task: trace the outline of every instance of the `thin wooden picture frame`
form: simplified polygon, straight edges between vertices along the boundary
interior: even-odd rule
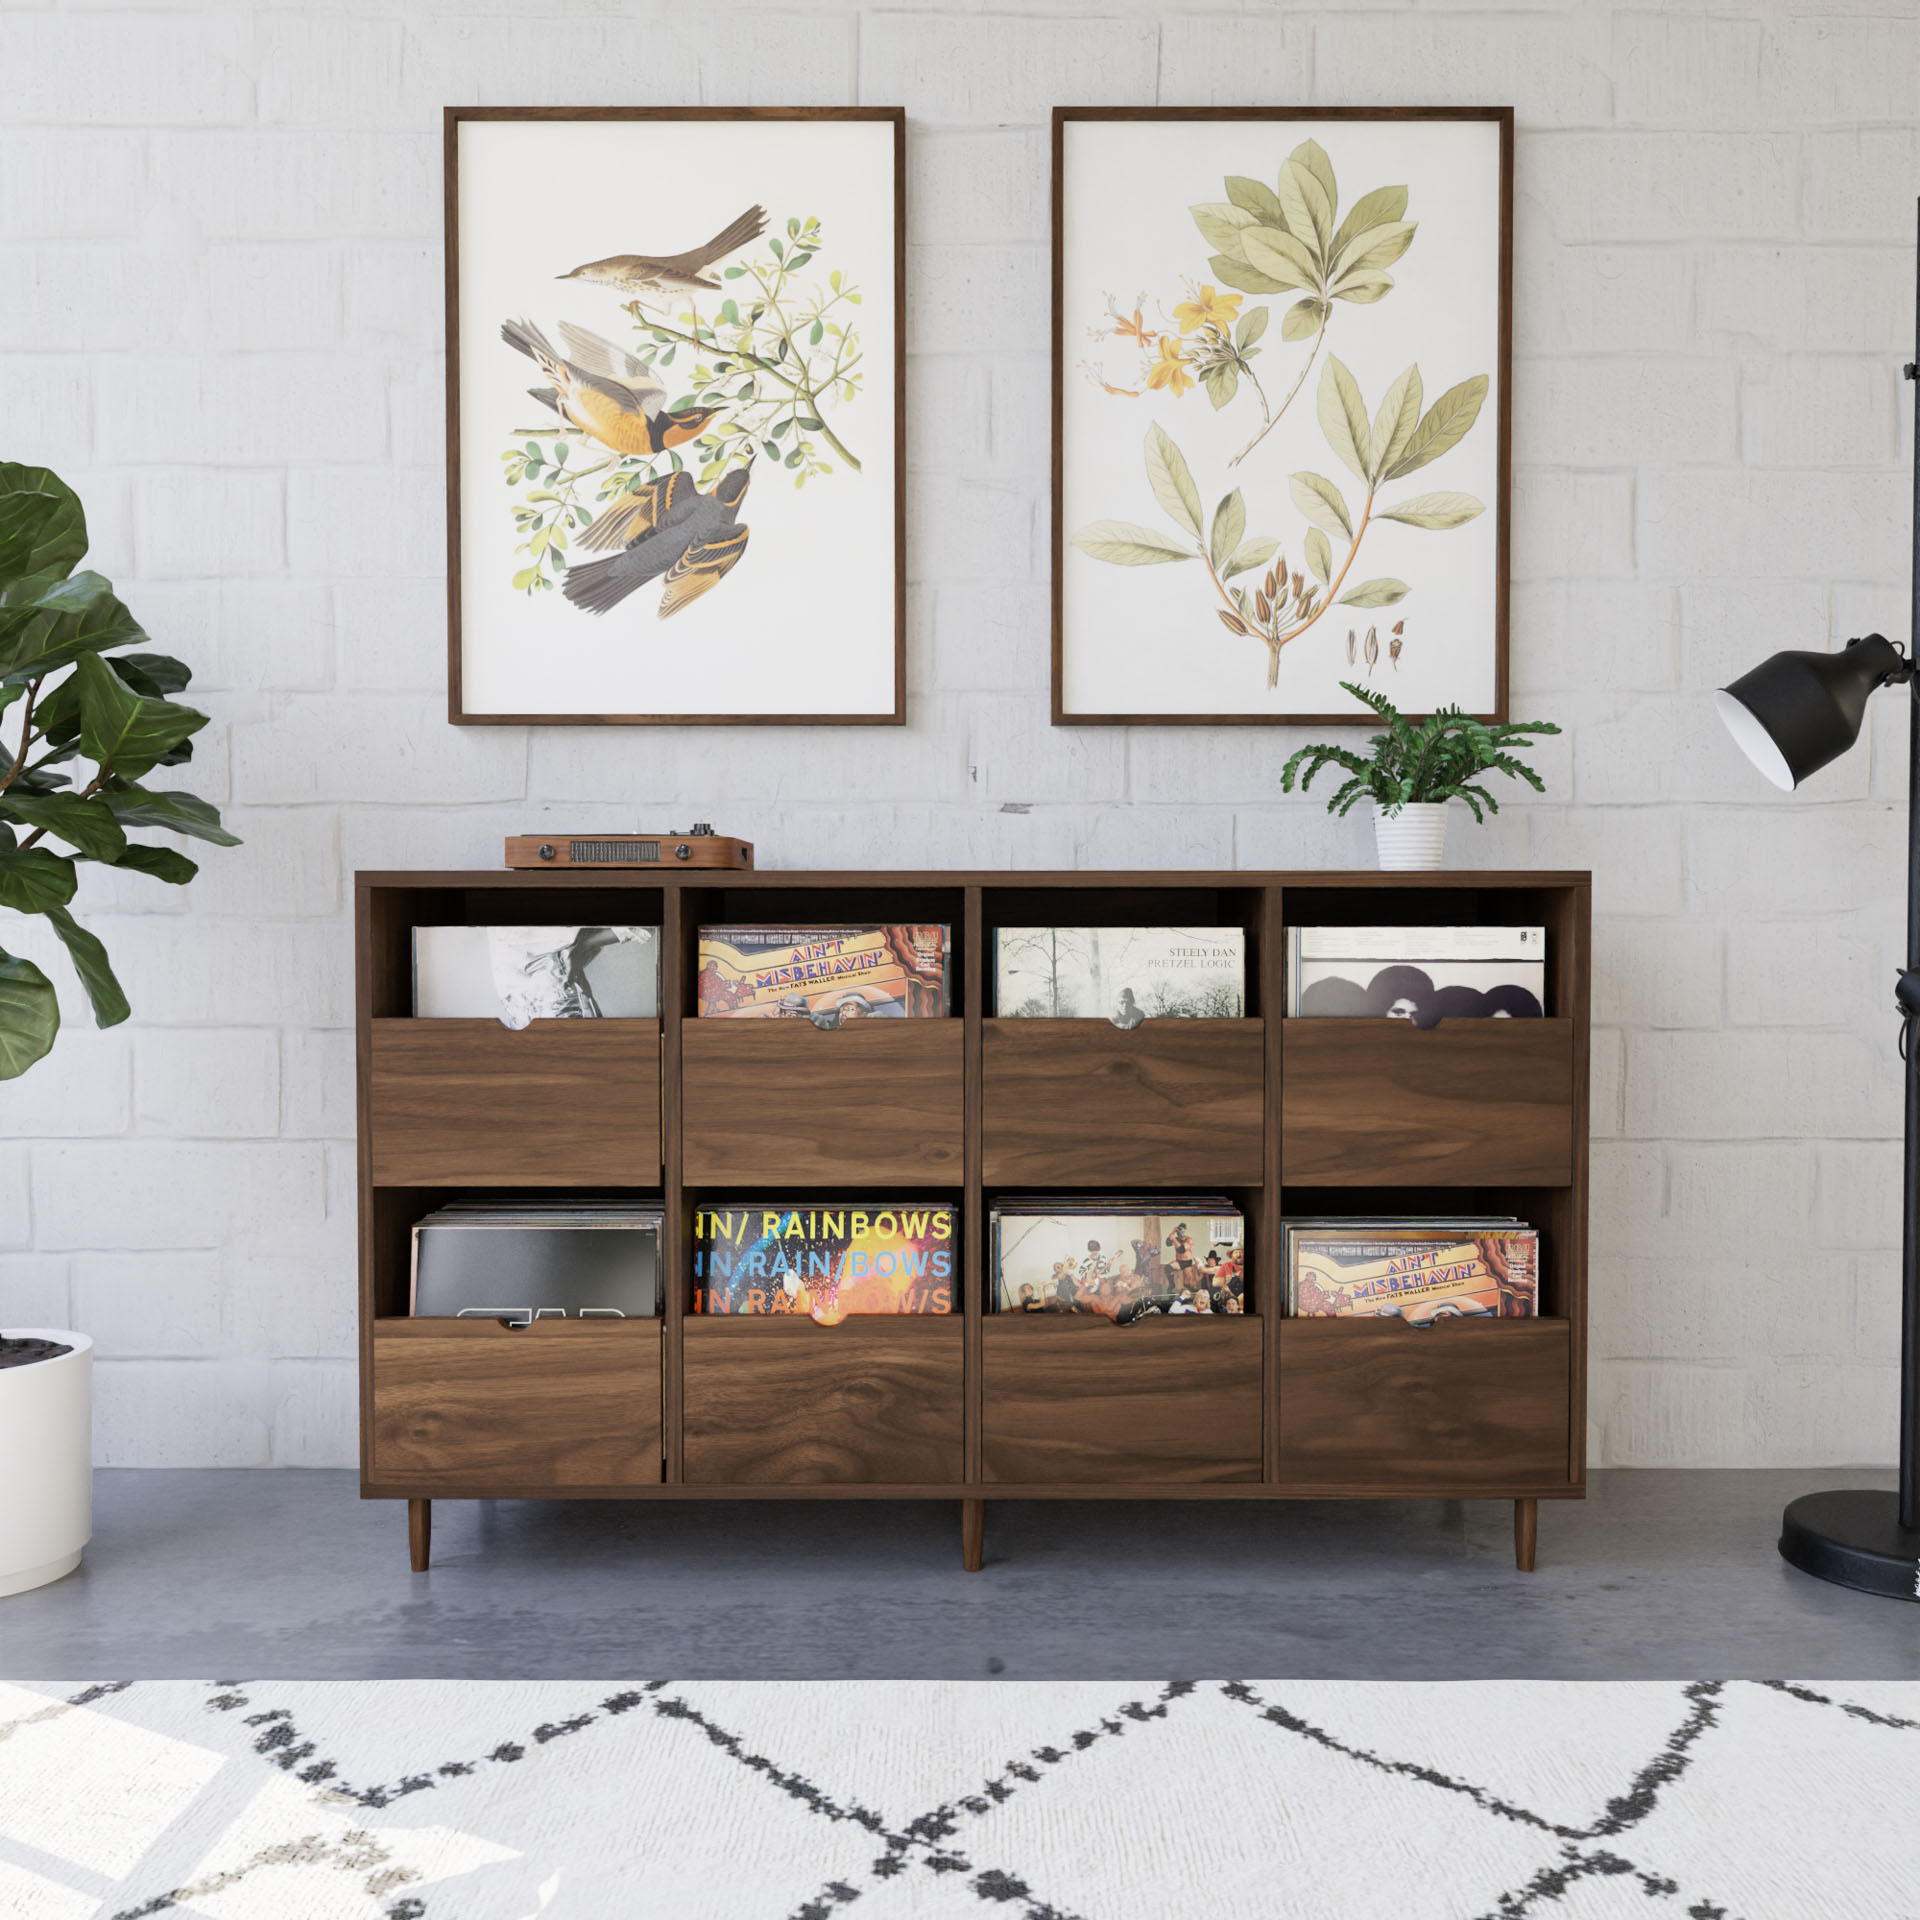
[[[443,226],[446,335],[446,422],[448,722],[455,725],[548,726],[902,726],[906,719],[906,210],[905,109],[897,107],[474,107],[446,107],[443,118]],[[505,712],[469,710],[463,684],[461,302],[459,146],[461,126],[478,122],[890,123],[892,176],[891,379],[892,525],[892,698],[890,707],[858,712]]]
[[[1509,622],[1510,582],[1514,112],[1513,107],[1055,107],[1051,120],[1051,719],[1054,726],[1376,726],[1377,718],[1365,709],[1323,713],[1068,711],[1065,701],[1066,640],[1063,603],[1064,567],[1067,558],[1064,399],[1070,373],[1065,302],[1066,129],[1070,123],[1138,123],[1489,122],[1498,129],[1497,347],[1498,393],[1494,411],[1496,498],[1492,504],[1494,559],[1491,614],[1493,703],[1474,717],[1497,723],[1509,718]]]

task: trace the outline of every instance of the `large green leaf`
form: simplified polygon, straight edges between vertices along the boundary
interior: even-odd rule
[[[100,796],[122,826],[168,829],[218,845],[233,846],[243,843],[221,825],[219,810],[195,795],[179,791],[152,791],[128,784],[105,792]]]
[[[1357,270],[1344,275],[1330,285],[1331,297],[1357,304],[1370,304],[1382,297],[1396,285],[1392,275],[1383,271]]]
[[[1331,572],[1331,550],[1327,536],[1319,527],[1310,528],[1305,540],[1305,553],[1309,568],[1324,587],[1330,584]]]
[[[129,779],[138,777],[207,723],[207,715],[166,700],[146,698],[133,692],[96,653],[82,656],[73,669],[80,703],[82,747],[91,759]]]
[[[1322,326],[1329,310],[1326,303],[1313,297],[1294,302],[1283,317],[1281,329],[1283,340],[1294,342],[1312,337]]]
[[[1487,375],[1477,375],[1442,394],[1421,420],[1400,457],[1383,474],[1386,479],[1400,478],[1444,454],[1460,441],[1474,424],[1489,387]]]
[[[1074,536],[1072,544],[1093,558],[1118,565],[1139,566],[1187,560],[1197,557],[1192,550],[1174,543],[1165,533],[1135,524],[1109,520],[1091,523]]]
[[[1248,227],[1241,236],[1241,254],[1255,271],[1267,277],[1273,284],[1269,290],[1290,289],[1317,293],[1321,284],[1318,263],[1306,246],[1289,233],[1266,227]]]
[[[1156,422],[1149,425],[1145,441],[1146,469],[1152,491],[1165,512],[1197,540],[1203,538],[1203,510],[1200,496],[1184,456],[1172,438]]]
[[[67,793],[23,793],[17,784],[0,795],[0,818],[13,818],[30,827],[44,829],[73,846],[81,854],[111,863],[126,846],[125,833],[104,800]]]
[[[1327,209],[1327,224],[1322,230],[1323,240],[1330,236],[1332,215],[1338,206],[1338,188],[1335,173],[1329,156],[1316,140],[1310,138],[1298,145],[1290,157],[1291,161],[1301,166],[1317,184],[1325,200]]]
[[[1224,566],[1240,546],[1245,532],[1245,507],[1240,489],[1235,489],[1219,503],[1213,519],[1209,542],[1210,560],[1217,571]]]
[[[1388,577],[1380,577],[1363,583],[1352,592],[1340,596],[1338,604],[1366,609],[1371,609],[1393,605],[1406,596],[1411,588],[1403,581]]]
[[[1325,259],[1325,243],[1331,232],[1331,208],[1322,185],[1307,168],[1295,159],[1289,159],[1280,170],[1276,184],[1279,197],[1291,233],[1311,249],[1317,268]]]
[[[1444,530],[1463,525],[1485,511],[1484,503],[1472,495],[1457,491],[1439,491],[1416,496],[1390,507],[1376,509],[1374,518],[1396,521],[1429,530]]]
[[[1372,484],[1371,430],[1364,402],[1354,376],[1337,357],[1329,354],[1318,390],[1318,416],[1329,445],[1364,485]]]
[[[63,907],[71,901],[78,882],[71,859],[37,847],[19,851],[0,851],[0,905],[24,914],[44,913],[51,907]]]
[[[1344,252],[1333,257],[1331,271],[1337,279],[1360,269],[1381,269],[1393,264],[1407,251],[1417,230],[1417,222],[1395,221],[1356,233],[1349,241]]]
[[[1210,368],[1202,374],[1201,379],[1212,406],[1217,412],[1236,396],[1239,380],[1238,370],[1232,365],[1223,363]]]
[[[197,863],[173,849],[130,843],[111,864],[118,868],[142,872],[170,884],[183,885],[192,880],[198,872]]]
[[[1210,246],[1237,259],[1242,257],[1241,235],[1244,229],[1256,223],[1256,217],[1242,208],[1227,203],[1207,203],[1191,206],[1190,211],[1202,236]]]
[[[103,1028],[121,1023],[129,1017],[130,1005],[112,970],[104,946],[97,937],[77,923],[63,906],[47,910],[45,916],[61,939],[89,997],[97,1025]]]
[[[184,690],[192,681],[192,671],[181,661],[161,653],[139,652],[120,654],[112,663],[115,671],[135,692],[151,697],[164,697]]]
[[[1225,181],[1229,202],[1236,208],[1265,223],[1285,226],[1286,218],[1282,203],[1273,190],[1260,181],[1242,176],[1228,176]]]
[[[1257,536],[1244,542],[1233,554],[1221,572],[1223,579],[1229,579],[1267,564],[1279,549],[1279,540],[1263,536]]]
[[[1374,419],[1372,434],[1376,481],[1404,451],[1418,424],[1423,398],[1421,376],[1415,363],[1409,366],[1390,386]]]
[[[1298,472],[1290,477],[1290,493],[1297,510],[1312,523],[1330,534],[1337,533],[1351,542],[1352,525],[1344,499],[1336,484],[1313,472]]]
[[[1249,309],[1241,316],[1234,333],[1234,344],[1240,352],[1245,353],[1261,338],[1267,329],[1270,318],[1270,310],[1262,305]]]
[[[17,1077],[49,1052],[59,1028],[59,1009],[54,987],[42,971],[32,962],[0,951],[0,1081]]]
[[[1351,209],[1334,236],[1331,252],[1336,260],[1354,236],[1377,226],[1400,221],[1406,212],[1408,194],[1406,186],[1391,186],[1373,190],[1360,198]]]
[[[34,680],[72,663],[84,653],[130,646],[148,638],[102,575],[88,571],[42,587],[27,605],[8,608],[9,616],[24,616],[10,626],[4,651],[0,651],[0,676],[11,681]]]
[[[1289,290],[1285,286],[1241,260],[1222,253],[1210,256],[1209,269],[1213,278],[1225,285],[1249,294],[1268,295]]]
[[[40,573],[63,578],[86,552],[88,542],[83,509],[76,493],[47,469],[0,461],[0,584]]]

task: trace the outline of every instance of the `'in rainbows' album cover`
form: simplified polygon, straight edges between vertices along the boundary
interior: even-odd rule
[[[950,1204],[890,1200],[877,1203],[753,1203],[696,1211],[693,1310],[697,1314],[805,1314],[827,1326],[854,1314],[948,1314],[955,1306],[956,1209]]]

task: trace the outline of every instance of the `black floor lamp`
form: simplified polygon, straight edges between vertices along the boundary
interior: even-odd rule
[[[1850,641],[1840,653],[1781,652],[1717,693],[1719,712],[1735,740],[1763,775],[1788,791],[1854,745],[1871,695],[1880,687],[1904,685],[1910,690],[1907,957],[1895,991],[1905,1069],[1899,1491],[1847,1490],[1806,1495],[1786,1507],[1779,1550],[1791,1564],[1824,1580],[1884,1596],[1920,1601],[1920,686],[1914,659],[1878,634]],[[1920,370],[1910,361],[1903,371],[1915,387],[1916,440],[1911,635],[1920,641]]]

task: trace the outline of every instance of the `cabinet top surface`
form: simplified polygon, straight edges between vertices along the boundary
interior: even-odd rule
[[[918,886],[1085,889],[1098,888],[1249,888],[1267,886],[1467,890],[1589,888],[1592,876],[1586,870],[1458,870],[1385,872],[1371,869],[1283,870],[926,870],[904,869],[817,870],[696,868],[622,866],[545,871],[534,869],[360,870],[355,875],[357,888],[602,888],[620,885],[737,889],[774,888],[878,888]]]

